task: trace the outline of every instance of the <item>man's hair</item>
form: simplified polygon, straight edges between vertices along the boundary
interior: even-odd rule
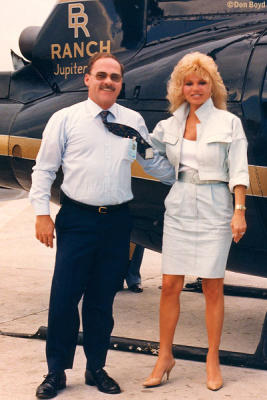
[[[90,74],[90,73],[95,62],[100,59],[105,58],[109,58],[113,59],[118,62],[119,66],[120,64],[121,72],[122,77],[124,72],[124,67],[122,63],[121,64],[117,57],[110,53],[101,52],[97,52],[99,53],[96,53],[89,59],[88,66],[86,73]]]
[[[185,100],[183,93],[183,86],[185,77],[193,73],[197,74],[204,79],[211,83],[212,89],[211,97],[216,107],[220,109],[226,109],[226,104],[227,92],[217,66],[213,59],[205,54],[198,52],[194,52],[185,55],[175,66],[168,83],[167,98],[170,102],[170,106],[169,108],[170,112],[174,112]]]

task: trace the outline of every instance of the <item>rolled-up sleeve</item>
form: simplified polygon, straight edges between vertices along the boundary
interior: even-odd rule
[[[232,193],[236,185],[242,185],[248,188],[249,186],[248,159],[247,161],[247,140],[240,119],[236,117],[233,121],[233,128],[232,143],[230,144],[228,156],[229,182],[229,187]]]
[[[165,144],[160,142],[159,138],[156,138],[157,134],[153,134],[158,130],[158,124],[154,130],[152,134],[149,135],[143,119],[141,117],[139,128],[139,132],[144,139],[150,144],[153,149],[153,158],[145,160],[137,153],[137,160],[144,169],[146,173],[150,174],[158,179],[163,183],[168,185],[172,185],[175,181],[175,172],[174,168],[166,157]]]
[[[31,202],[34,208],[36,215],[50,215],[50,208],[49,204],[51,195],[51,186],[56,177],[56,174],[61,164],[65,145],[64,132],[65,119],[63,109],[53,115],[48,122],[43,133],[42,143],[36,159],[36,163],[33,168],[32,179],[32,184],[29,196]]]

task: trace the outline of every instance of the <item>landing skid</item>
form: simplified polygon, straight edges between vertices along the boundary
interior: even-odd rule
[[[220,350],[220,360],[221,364],[239,367],[259,369],[267,370],[267,313],[266,313],[259,343],[254,354],[243,353]],[[110,349],[137,353],[151,355],[158,355],[159,343],[136,339],[111,336]],[[173,354],[175,358],[203,362],[205,362],[207,352],[207,348],[179,345],[175,344],[173,347]],[[10,333],[6,332],[0,332],[0,335],[32,339],[39,339],[46,340],[47,328],[42,325],[34,335]],[[83,334],[81,331],[78,336],[78,344],[82,346],[83,340]]]
[[[260,288],[241,286],[231,285],[225,284],[224,287],[224,294],[230,296],[246,297],[250,298],[254,298],[267,299],[267,288]],[[198,293],[202,292],[202,279],[197,277],[196,281],[195,281],[191,283],[187,283],[184,288],[183,291],[190,292],[198,292]]]

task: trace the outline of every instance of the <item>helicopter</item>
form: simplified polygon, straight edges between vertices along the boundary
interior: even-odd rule
[[[124,64],[125,70],[122,90],[117,103],[140,112],[146,122],[148,128],[151,132],[158,121],[169,117],[166,86],[174,66],[188,52],[200,51],[212,57],[217,64],[228,92],[228,110],[241,118],[248,141],[248,155],[250,179],[250,187],[247,192],[247,233],[238,244],[232,243],[226,269],[236,272],[267,277],[267,1],[247,1],[163,0],[59,0],[42,27],[28,27],[20,34],[19,43],[22,57],[12,54],[15,72],[0,72],[0,184],[1,188],[29,191],[31,184],[31,173],[40,145],[45,125],[53,113],[87,98],[87,89],[82,81],[87,69],[88,59],[97,52],[111,52]],[[134,198],[130,206],[134,221],[131,240],[151,250],[161,252],[164,209],[164,200],[169,190],[167,186],[145,173],[138,163],[134,162],[132,168],[132,187]],[[51,200],[60,203],[60,185],[62,181],[62,173],[60,169],[53,185]]]

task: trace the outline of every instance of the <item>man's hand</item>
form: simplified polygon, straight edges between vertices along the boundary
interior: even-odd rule
[[[49,247],[53,248],[53,244],[54,232],[54,223],[50,216],[51,215],[38,215],[36,218],[36,222],[35,226],[36,232],[36,238],[42,243]]]

